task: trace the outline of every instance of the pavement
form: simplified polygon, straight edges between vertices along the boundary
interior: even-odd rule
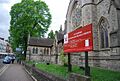
[[[3,59],[0,59],[0,69],[4,67],[4,64],[2,63]]]
[[[34,81],[30,76],[25,70],[23,66],[19,64],[5,64],[3,68],[0,69],[0,81]]]

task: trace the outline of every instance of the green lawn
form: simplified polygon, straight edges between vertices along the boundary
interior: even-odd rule
[[[92,81],[120,81],[120,72],[117,72],[103,69],[97,68],[91,68]]]
[[[67,69],[67,67],[65,67],[58,65],[52,64],[48,65],[44,64],[37,64],[36,67],[44,71],[46,71],[50,73],[55,74],[55,75],[65,79],[68,77],[69,73]],[[81,74],[83,74],[83,71],[81,70],[78,71],[79,68],[74,66],[73,68],[73,72]]]
[[[118,72],[107,70],[102,69],[98,68],[95,68],[91,67],[91,77],[92,81],[120,81],[120,72]],[[53,64],[47,65],[42,63],[38,63],[37,65],[36,63],[36,67],[42,70],[50,73],[65,79],[67,79],[67,78],[69,74],[67,70],[67,67],[62,66]],[[79,69],[79,67],[75,66],[73,66],[72,71],[74,73],[82,74],[83,76],[84,72],[84,71]]]

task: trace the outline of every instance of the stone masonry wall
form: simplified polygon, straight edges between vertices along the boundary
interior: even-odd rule
[[[81,21],[82,26],[84,26],[88,24],[93,24],[93,31],[94,47],[94,51],[89,52],[89,64],[90,66],[94,66],[103,68],[108,69],[119,71],[120,71],[120,47],[116,46],[120,44],[119,42],[118,42],[120,38],[119,39],[120,30],[118,22],[120,19],[120,15],[118,14],[119,10],[118,12],[113,4],[110,6],[111,3],[109,2],[112,0],[94,0],[95,2],[96,3],[89,4],[82,6],[82,23]],[[103,16],[108,22],[108,27],[107,25],[109,37],[109,48],[101,49],[100,47],[99,38],[100,40],[99,33],[99,24],[100,20]],[[80,53],[77,53],[71,54],[71,63],[75,65],[84,66],[85,59],[84,52]],[[46,62],[55,63],[56,56],[54,55],[39,55],[37,56],[32,56],[31,59]],[[67,24],[69,28],[68,27],[67,32],[71,31],[70,27],[70,14],[71,12],[69,11],[73,9],[68,9],[68,13],[66,20],[67,18]],[[70,3],[69,8],[72,8],[73,5],[72,4],[74,4],[74,1],[71,0],[71,4]],[[58,57],[58,64],[61,64],[60,55]],[[88,2],[84,3],[86,4]],[[91,0],[87,0],[89,1]]]

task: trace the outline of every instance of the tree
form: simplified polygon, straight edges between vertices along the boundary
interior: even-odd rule
[[[55,34],[52,29],[48,35],[48,38],[55,39]]]
[[[10,37],[9,39],[12,46],[15,51],[15,48],[21,46],[22,50],[23,49],[25,57],[26,55],[27,47],[28,35],[33,36],[40,37],[44,37],[44,35],[48,30],[49,26],[51,22],[51,15],[49,11],[49,9],[45,2],[41,1],[42,0],[37,1],[31,0],[22,0],[21,2],[16,4],[12,6],[10,13],[11,17],[10,26]]]

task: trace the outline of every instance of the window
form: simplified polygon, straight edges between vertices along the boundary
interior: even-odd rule
[[[43,54],[43,49],[40,49],[40,54]]]
[[[46,54],[46,48],[44,48],[44,54]]]
[[[47,48],[47,54],[49,54],[49,48]]]
[[[100,31],[99,30],[100,34],[100,48],[108,48],[109,47],[108,36],[108,24],[106,20],[107,19],[102,19],[100,23],[99,29]]]
[[[33,55],[35,52],[35,48],[33,48]]]
[[[36,48],[36,54],[38,54],[38,48]]]
[[[71,15],[71,20],[72,24],[71,22],[72,26],[72,29],[75,29],[80,26],[82,18],[81,20],[81,13],[82,15],[81,10],[80,3],[79,2],[75,2]]]

